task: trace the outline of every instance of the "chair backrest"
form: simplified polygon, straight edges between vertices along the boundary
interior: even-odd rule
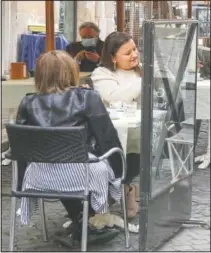
[[[8,136],[10,146],[11,150],[11,160],[17,160],[31,162],[54,163],[84,163],[88,162],[88,154],[86,144],[86,132],[85,127],[48,127],[26,126],[14,124],[6,124],[6,128]]]

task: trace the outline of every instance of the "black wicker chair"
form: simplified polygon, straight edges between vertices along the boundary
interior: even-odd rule
[[[89,163],[95,163],[106,159],[114,153],[117,152],[121,155],[123,167],[122,181],[124,181],[126,173],[126,166],[124,154],[120,148],[113,148],[102,156],[91,160],[88,157],[88,152],[86,146],[86,132],[84,127],[43,127],[25,126],[13,124],[7,124],[6,126],[11,152],[7,157],[12,160],[12,189],[11,212],[10,239],[9,250],[14,251],[15,226],[16,212],[16,198],[23,197],[31,197],[40,199],[41,217],[42,225],[44,236],[44,240],[47,241],[47,236],[43,198],[52,199],[78,199],[83,201],[83,212],[82,235],[82,240],[81,251],[87,251],[87,235],[89,196]],[[84,186],[85,186],[84,191],[80,193],[68,192],[61,192],[31,191],[22,191],[18,189],[18,174],[22,168],[18,168],[17,163],[18,160],[29,162],[58,163],[83,163],[86,169],[85,171]],[[127,217],[125,192],[125,188],[123,184],[122,191],[122,201],[124,214],[125,234],[126,247],[129,247],[129,235]]]

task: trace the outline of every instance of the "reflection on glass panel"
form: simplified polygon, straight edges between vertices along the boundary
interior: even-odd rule
[[[210,10],[209,8],[205,8],[203,9],[199,9],[198,8],[197,13],[198,11],[197,16],[200,23],[199,24],[199,36],[209,36],[210,34]]]
[[[198,17],[199,21],[204,21],[202,22],[206,21],[210,21],[210,9],[209,8],[205,8],[203,9],[199,9],[198,12]]]
[[[152,146],[152,153],[153,159],[152,164],[152,191],[162,188],[188,175],[193,168],[194,125],[195,111],[196,66],[196,37],[197,30],[190,25],[184,25],[179,28],[173,27],[165,28],[166,25],[156,24],[154,31],[154,81],[153,104],[153,123]],[[190,52],[187,48],[191,48]]]
[[[59,31],[62,35],[63,34],[66,39],[71,42],[76,40],[76,5],[74,1],[56,1],[54,2],[59,2],[59,27],[58,25]]]
[[[59,8],[59,30],[63,35],[64,33],[64,12],[65,8],[64,1],[60,1]]]

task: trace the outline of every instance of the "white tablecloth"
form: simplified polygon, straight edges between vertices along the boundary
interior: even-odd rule
[[[197,82],[197,93],[196,110],[196,118],[199,119],[210,119],[210,80],[203,80]]]
[[[112,119],[112,121],[118,133],[119,138],[121,142],[125,154],[130,153],[140,153],[141,149],[140,145],[141,143],[141,137],[140,135],[141,131],[140,126],[141,128],[141,110],[137,110],[135,116],[133,117],[128,117],[124,116],[124,113],[120,113],[118,119]],[[158,110],[154,110],[153,113],[153,132],[152,141],[153,149],[154,151],[157,147],[158,142],[162,126],[163,121],[166,114],[166,111]]]

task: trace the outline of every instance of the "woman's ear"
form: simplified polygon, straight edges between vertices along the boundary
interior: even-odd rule
[[[144,75],[144,73],[143,68],[140,68],[140,76],[143,77]]]
[[[116,57],[112,56],[111,55],[111,59],[114,64],[116,64]]]

